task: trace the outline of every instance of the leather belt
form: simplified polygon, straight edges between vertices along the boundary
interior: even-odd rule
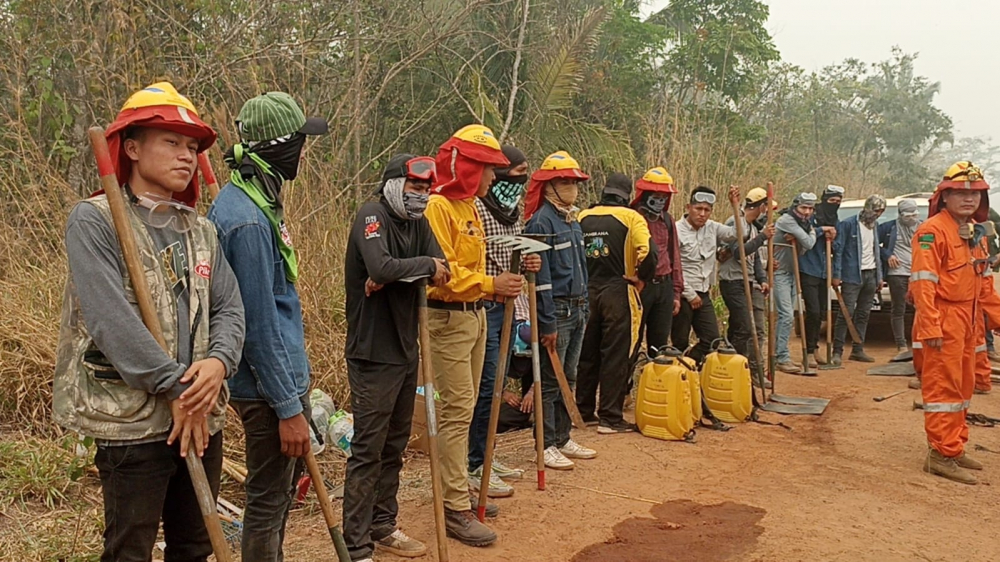
[[[437,300],[428,300],[427,303],[428,308],[455,311],[477,311],[483,308],[484,304],[482,300],[478,300],[470,303],[464,302],[448,302]]]

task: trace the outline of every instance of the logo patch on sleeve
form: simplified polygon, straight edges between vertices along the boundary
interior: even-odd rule
[[[935,240],[935,235],[932,233],[926,233],[918,236],[918,242],[922,250],[931,250],[931,245]]]
[[[380,230],[381,226],[377,216],[372,215],[365,218],[365,222],[366,224],[364,234],[366,240],[381,237]]]

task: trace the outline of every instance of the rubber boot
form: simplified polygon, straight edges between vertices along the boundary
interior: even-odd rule
[[[930,447],[924,466],[924,471],[957,482],[970,485],[974,485],[978,483],[977,478],[959,465],[956,458],[951,458],[947,457]]]
[[[481,547],[487,546],[496,541],[497,535],[485,525],[479,522],[472,510],[460,511],[455,511],[445,508],[446,535],[468,546]]]
[[[984,465],[980,462],[970,457],[963,451],[962,455],[956,458],[957,465],[965,469],[980,471],[984,469]]]

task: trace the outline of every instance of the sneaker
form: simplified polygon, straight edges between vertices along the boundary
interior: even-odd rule
[[[840,353],[835,352],[832,356],[831,360],[831,364],[835,366],[841,366],[842,364],[842,354]]]
[[[991,390],[988,389],[974,388],[974,394],[979,395],[986,395],[991,393]]]
[[[615,423],[610,423],[600,422],[597,431],[598,434],[612,434],[627,433],[637,431],[636,425],[623,420]]]
[[[498,477],[495,471],[491,471],[490,477],[489,488],[487,493],[488,497],[500,498],[513,496],[514,489]],[[469,473],[468,481],[470,490],[478,493],[481,488],[481,482],[483,470],[482,465]]]
[[[575,463],[564,456],[556,446],[550,446],[544,450],[544,463],[546,467],[556,470],[571,470],[575,467]]]
[[[776,367],[779,371],[790,374],[796,374],[800,373],[802,369],[800,365],[792,361],[785,362],[777,363]]]
[[[913,360],[913,356],[912,352],[908,347],[904,345],[905,346],[897,346],[897,355],[892,358],[889,362],[905,362]]]
[[[492,474],[496,474],[500,479],[520,479],[523,477],[524,471],[520,469],[510,468],[498,461],[494,460],[492,464]]]
[[[564,457],[572,459],[594,459],[597,455],[597,451],[581,446],[570,438],[565,445],[561,448],[559,450]]]
[[[862,350],[855,350],[849,355],[849,360],[859,362],[870,363],[874,363],[875,359],[869,356]]]
[[[1000,353],[995,350],[991,351],[987,351],[987,355],[990,361],[996,362],[1000,362]]]
[[[826,358],[821,356],[820,352],[817,349],[812,355],[812,362],[814,362],[818,365],[827,365]]]
[[[970,485],[974,485],[978,483],[977,478],[959,465],[956,458],[952,458],[946,457],[937,451],[931,448],[928,452],[923,469],[926,473],[937,475],[956,482]]]
[[[908,388],[917,390],[921,389],[921,380],[918,378],[914,378],[914,379],[909,381],[908,386]]]
[[[589,426],[594,426],[599,424],[599,419],[596,415],[590,414],[592,415],[581,415],[582,418],[586,426],[591,427]]]
[[[497,535],[485,525],[479,522],[472,510],[460,511],[455,511],[445,508],[446,536],[453,538],[466,545],[476,547],[488,546],[496,541]]]
[[[961,455],[955,459],[958,466],[970,470],[975,470],[980,471],[984,469],[984,465],[980,462],[970,457],[963,451],[962,455]]]
[[[809,355],[807,359],[807,364],[810,369],[815,369],[817,368],[819,364],[817,360],[815,359],[814,354],[813,355]]]
[[[499,514],[499,507],[495,504],[487,502],[485,512],[486,518],[496,518]],[[471,509],[475,514],[478,510],[478,494],[470,494]]]
[[[397,528],[391,535],[382,539],[375,541],[375,550],[387,552],[394,555],[406,558],[413,558],[423,556],[427,551],[426,545],[410,537]]]
[[[372,558],[370,557],[369,557],[353,562],[374,562]]]

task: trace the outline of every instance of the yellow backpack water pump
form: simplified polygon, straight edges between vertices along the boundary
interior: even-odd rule
[[[640,376],[635,412],[637,425],[641,433],[646,436],[664,440],[690,440],[694,434],[693,430],[696,422],[693,414],[692,401],[692,378],[696,377],[682,361],[681,352],[673,348],[668,348],[645,366]]]

